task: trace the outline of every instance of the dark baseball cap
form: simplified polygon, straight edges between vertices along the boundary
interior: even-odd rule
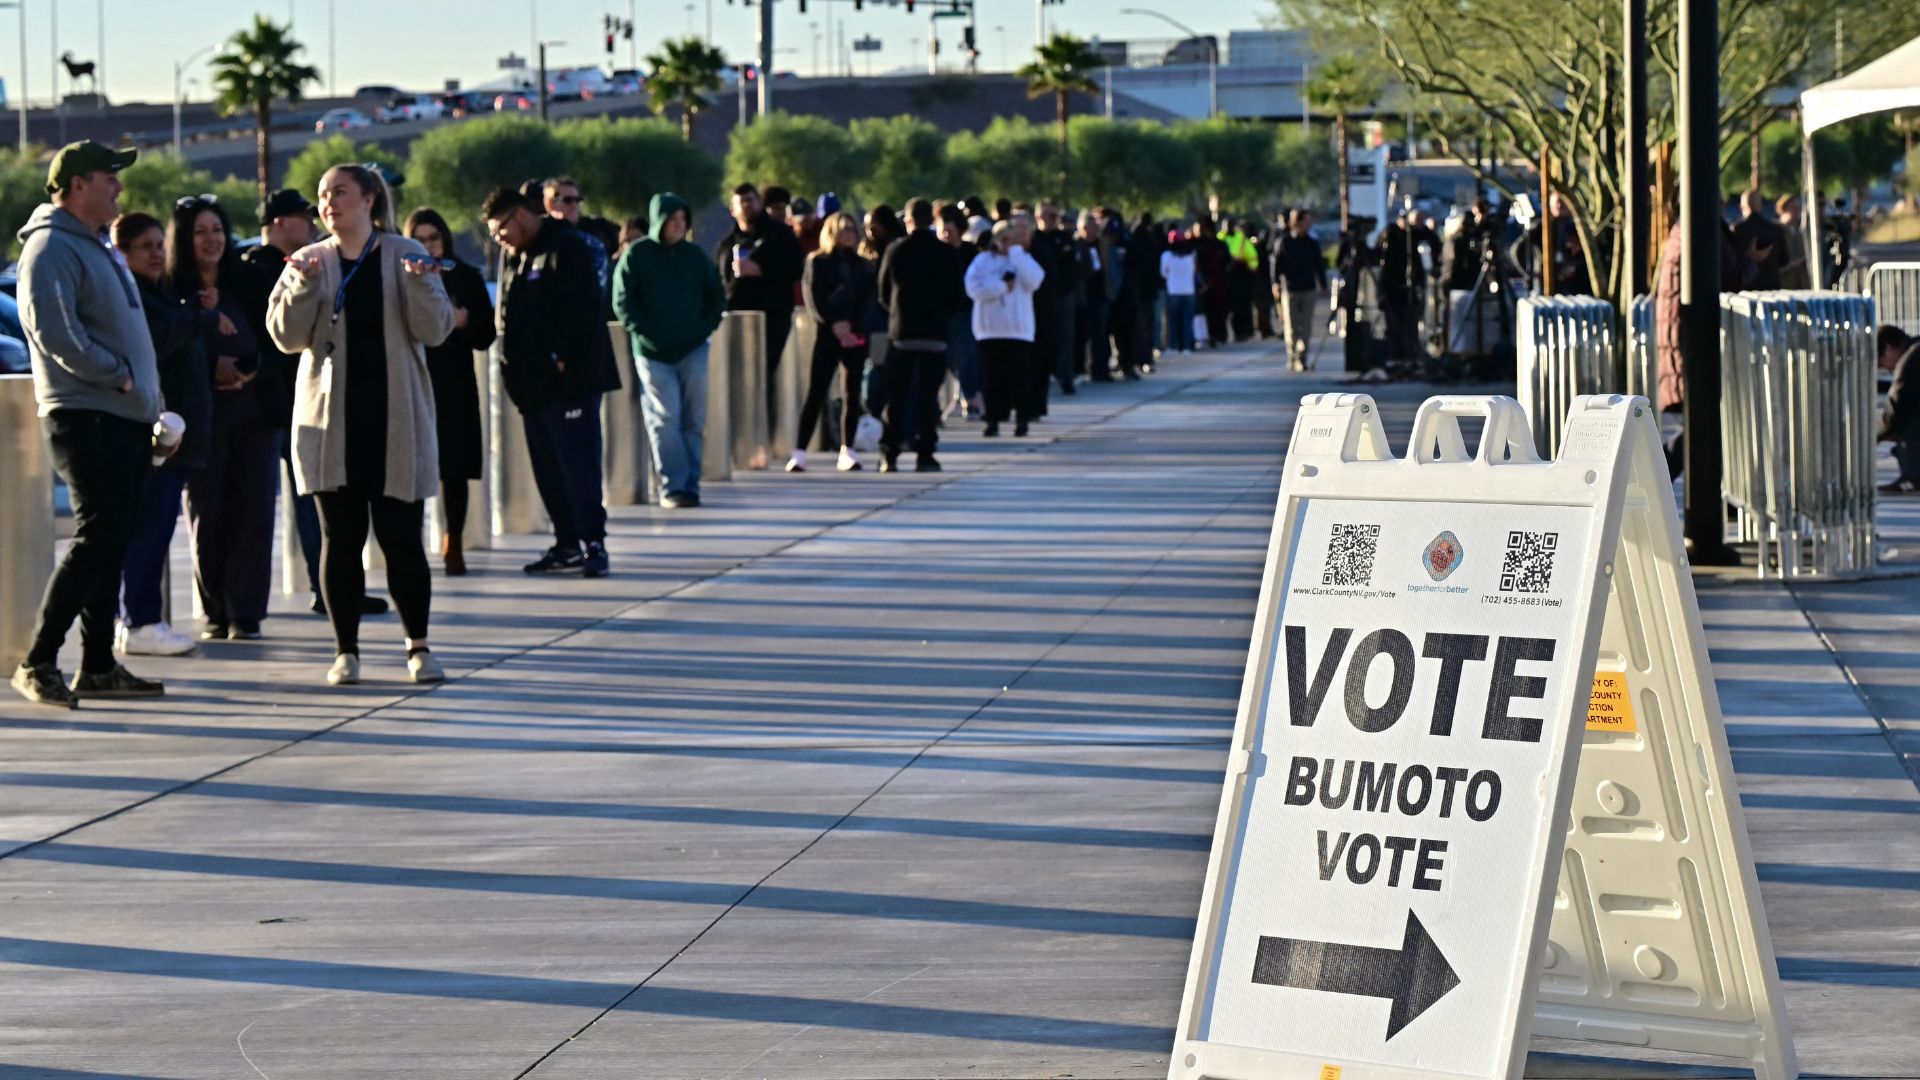
[[[314,207],[297,189],[288,188],[273,192],[263,204],[260,217],[262,222],[270,222],[278,218],[313,213]]]
[[[137,156],[137,150],[133,148],[112,150],[88,139],[68,144],[55,153],[50,164],[46,189],[51,194],[65,189],[72,179],[97,171],[118,172],[133,164]]]

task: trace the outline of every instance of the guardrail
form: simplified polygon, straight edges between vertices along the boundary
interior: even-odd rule
[[[1516,317],[1517,400],[1530,418],[1536,449],[1547,459],[1558,457],[1561,431],[1574,398],[1582,395],[1618,393],[1621,381],[1615,356],[1614,305],[1592,296],[1529,296],[1518,301]]]
[[[1874,570],[1876,356],[1873,349],[1874,307],[1871,298],[1836,292],[1795,291],[1727,294],[1721,298],[1722,352],[1723,497],[1734,508],[1737,539],[1757,544],[1760,577],[1859,577]]]
[[[1920,335],[1920,262],[1889,262],[1875,264],[1867,270],[1862,291],[1874,302],[1877,320],[1882,323],[1895,325],[1911,335]]]
[[[53,570],[55,545],[52,465],[49,451],[42,433],[31,374],[0,375],[0,474],[0,660],[11,669],[28,651],[41,598]]]

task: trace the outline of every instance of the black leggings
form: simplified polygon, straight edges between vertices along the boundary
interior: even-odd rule
[[[417,640],[427,638],[431,588],[430,572],[422,541],[423,502],[406,503],[384,496],[373,496],[350,488],[315,495],[323,534],[321,557],[321,587],[338,652],[357,655],[359,626],[365,595],[365,574],[362,558],[370,524],[387,562],[387,585],[408,637]]]
[[[470,492],[468,479],[462,478],[452,478],[442,477],[441,500],[446,526],[446,533],[457,541],[463,537],[468,516]]]
[[[863,412],[860,389],[866,358],[866,348],[847,349],[840,346],[829,327],[820,325],[812,358],[809,383],[794,444],[796,449],[805,450],[811,445],[816,427],[831,388],[831,380],[837,366],[841,373],[843,398],[839,442],[845,448],[853,444],[856,425]]]

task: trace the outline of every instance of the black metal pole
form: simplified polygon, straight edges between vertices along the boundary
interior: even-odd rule
[[[1737,559],[1724,540],[1723,476],[1721,407],[1722,387],[1719,296],[1721,291],[1720,258],[1723,232],[1719,186],[1718,0],[1679,0],[1681,98],[1677,139],[1681,150],[1681,220],[1683,244],[1681,270],[1680,343],[1684,366],[1685,480],[1684,533],[1695,565],[1728,565]]]
[[[1647,291],[1652,212],[1651,185],[1646,134],[1649,120],[1647,99],[1648,77],[1647,0],[1625,0],[1625,53],[1623,164],[1626,198],[1625,234],[1622,249],[1628,265],[1621,277],[1624,286],[1622,312],[1629,312],[1631,299]]]
[[[542,42],[538,44],[538,74],[537,95],[539,120],[543,123],[548,122],[548,101],[547,84],[546,43]]]

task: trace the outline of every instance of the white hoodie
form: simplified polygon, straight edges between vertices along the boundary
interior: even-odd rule
[[[1023,248],[1016,245],[1005,255],[990,251],[978,255],[968,267],[965,277],[966,292],[973,301],[972,329],[976,340],[1011,339],[1032,342],[1036,333],[1032,296],[1044,279],[1045,272]]]

